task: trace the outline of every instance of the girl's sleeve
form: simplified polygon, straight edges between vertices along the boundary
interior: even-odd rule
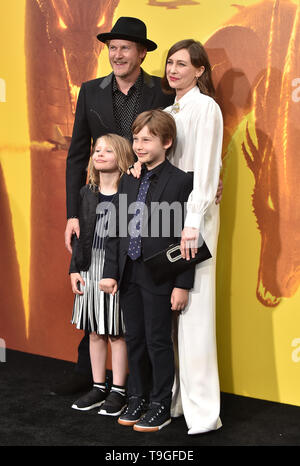
[[[194,134],[192,134],[188,143],[193,144],[194,156],[194,172],[193,189],[189,197],[187,204],[187,213],[185,221],[185,226],[199,229],[206,211],[211,203],[215,202],[216,193],[218,187],[222,158],[223,122],[221,111],[215,101],[211,100],[204,110],[203,107],[194,118]]]

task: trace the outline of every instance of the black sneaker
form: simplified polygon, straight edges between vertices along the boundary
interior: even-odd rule
[[[98,413],[99,414],[110,416],[116,416],[121,414],[125,408],[127,403],[126,402],[126,397],[125,395],[113,390],[114,391],[110,391],[110,392],[101,408]]]
[[[131,396],[129,399],[127,407],[122,415],[119,417],[118,422],[119,424],[127,426],[131,426],[135,424],[140,418],[147,408],[146,400],[142,398],[137,396]]]
[[[105,391],[100,389],[96,387],[93,387],[92,390],[80,398],[77,401],[76,400],[72,406],[73,409],[82,410],[90,410],[103,404],[108,394],[106,390]]]
[[[134,430],[142,432],[148,432],[157,431],[161,429],[171,423],[170,410],[162,404],[158,402],[152,402],[149,406],[147,411],[133,427]]]

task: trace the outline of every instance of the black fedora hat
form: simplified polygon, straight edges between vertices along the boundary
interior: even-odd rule
[[[144,22],[136,18],[130,17],[120,17],[115,24],[110,32],[97,35],[98,40],[102,42],[113,39],[122,39],[131,41],[143,44],[147,49],[148,51],[152,51],[157,48],[157,44],[147,38],[147,30],[146,26]]]

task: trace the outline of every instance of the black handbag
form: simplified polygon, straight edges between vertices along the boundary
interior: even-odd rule
[[[194,258],[190,257],[189,261],[183,258],[180,251],[180,243],[176,244],[172,244],[165,249],[145,259],[144,262],[150,271],[154,282],[158,284],[162,283],[176,277],[179,274],[187,270],[191,267],[212,257],[212,256],[204,240],[202,244],[198,249],[197,253]]]

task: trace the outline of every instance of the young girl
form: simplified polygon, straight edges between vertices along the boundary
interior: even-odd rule
[[[80,410],[88,410],[101,406],[99,414],[118,416],[126,406],[125,389],[125,384],[127,373],[127,358],[126,345],[123,335],[124,328],[118,293],[113,296],[100,291],[99,284],[102,274],[105,253],[104,248],[105,237],[108,231],[109,211],[108,207],[117,191],[119,181],[121,176],[133,162],[133,153],[129,141],[115,134],[108,134],[97,139],[89,164],[89,183],[80,190],[80,211],[79,215],[80,231],[80,238],[74,237],[70,273],[72,290],[75,296],[72,321],[77,328],[90,332],[90,355],[93,378],[93,389],[73,403],[72,408]],[[108,346],[108,340],[111,346],[113,381],[109,394],[105,384],[106,376],[106,365]]]

